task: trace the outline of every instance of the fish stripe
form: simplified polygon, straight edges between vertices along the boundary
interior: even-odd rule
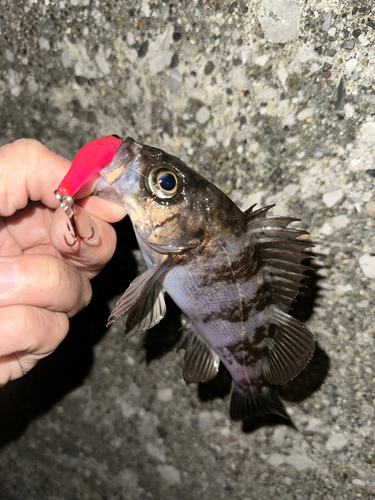
[[[242,302],[239,302],[240,298],[236,296],[236,299],[223,304],[219,304],[217,308],[211,308],[205,312],[202,312],[201,321],[206,324],[218,319],[232,323],[247,322],[253,314],[256,314],[263,311],[270,301],[269,296],[258,288],[256,288],[256,293],[248,299],[242,299]]]
[[[261,259],[257,256],[254,253],[248,246],[240,251],[230,264],[226,263],[215,266],[208,269],[209,272],[203,275],[199,281],[199,285],[201,288],[210,287],[214,284],[219,283],[233,283],[244,280],[247,281],[257,274],[260,270],[261,266]]]

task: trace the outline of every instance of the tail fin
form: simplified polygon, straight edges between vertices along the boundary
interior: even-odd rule
[[[282,404],[276,395],[269,386],[263,386],[261,393],[251,392],[246,393],[234,385],[233,387],[230,404],[230,415],[233,420],[242,420],[251,417],[267,414],[271,414],[278,415],[289,420],[290,418]]]

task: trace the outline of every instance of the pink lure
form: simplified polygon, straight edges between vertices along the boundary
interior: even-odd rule
[[[97,175],[107,164],[111,162],[115,153],[124,140],[114,136],[106,136],[94,140],[85,145],[79,150],[74,159],[68,172],[60,184],[57,190],[59,194],[72,197],[80,188]]]
[[[82,186],[99,174],[104,167],[111,162],[117,150],[124,141],[116,136],[106,136],[92,141],[81,148],[76,155],[68,172],[57,189],[54,194],[59,201],[61,206],[65,211],[69,219],[71,227],[68,225],[69,232],[73,239],[73,243],[69,243],[64,235],[67,246],[72,246],[76,243],[78,239],[85,241],[92,239],[94,235],[93,226],[91,236],[84,236],[80,235],[76,222],[76,215],[77,209],[74,205],[73,197]]]

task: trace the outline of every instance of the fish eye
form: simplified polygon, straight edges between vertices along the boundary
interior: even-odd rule
[[[177,180],[174,174],[173,174],[169,172],[162,172],[157,175],[157,183],[160,188],[165,191],[169,193],[174,193],[177,187]]]
[[[152,193],[155,194],[158,198],[165,199],[169,199],[173,197],[177,194],[179,185],[178,178],[176,174],[172,171],[164,167],[153,169],[153,171],[150,174],[148,180],[149,187]]]

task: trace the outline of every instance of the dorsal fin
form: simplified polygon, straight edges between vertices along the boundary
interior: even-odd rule
[[[244,212],[244,213],[246,220],[249,220],[255,218],[264,218],[268,211],[276,205],[274,204],[270,205],[259,209],[253,212],[253,208],[258,204],[255,203]]]
[[[297,375],[306,365],[310,359],[314,351],[315,342],[313,334],[307,329],[305,325],[296,319],[290,316],[276,306],[272,306],[271,311],[271,323],[268,340],[268,354],[263,369],[264,378],[269,382],[275,384],[283,384]]]
[[[292,222],[301,220],[296,218],[280,216],[267,216],[267,212],[275,205],[271,205],[253,212],[251,207],[245,214],[249,234],[255,243],[261,259],[266,281],[267,290],[274,303],[271,308],[271,322],[268,340],[268,354],[263,369],[264,379],[273,384],[283,384],[298,374],[305,366],[313,354],[315,342],[313,336],[304,324],[287,314],[301,287],[306,286],[300,283],[306,276],[302,273],[309,268],[300,263],[311,256],[304,253],[305,249],[313,246],[310,242],[298,240],[298,236],[309,235],[306,231],[286,227]]]
[[[308,241],[303,241],[296,239],[300,236],[310,234],[306,231],[286,227],[291,223],[301,219],[282,216],[267,216],[268,211],[275,205],[271,205],[252,212],[253,206],[244,212],[249,234],[254,241],[261,258],[267,285],[267,291],[271,296],[274,302],[283,310],[288,312],[302,285],[301,281],[307,277],[302,273],[310,268],[301,264],[303,260],[312,257],[304,252],[305,249],[314,246]]]

